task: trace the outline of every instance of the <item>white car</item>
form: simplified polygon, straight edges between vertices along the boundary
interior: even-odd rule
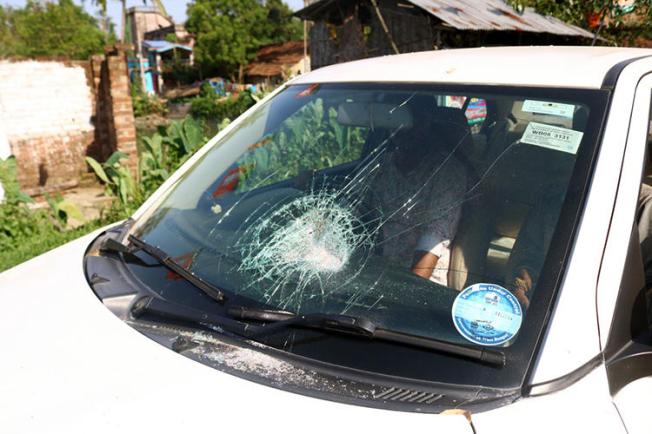
[[[176,432],[385,433],[410,432],[457,433],[652,432],[646,409],[652,390],[652,345],[646,277],[648,258],[645,188],[652,87],[652,50],[573,47],[519,47],[436,51],[384,57],[331,66],[296,78],[250,109],[191,158],[127,221],[68,244],[1,274],[0,433]]]

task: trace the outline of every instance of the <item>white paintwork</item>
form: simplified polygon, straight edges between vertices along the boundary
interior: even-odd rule
[[[523,399],[511,405],[487,412],[474,415],[473,422],[478,434],[488,433],[509,434],[552,434],[585,433],[623,434],[626,432],[619,417],[618,412],[609,398],[609,394],[605,370],[601,367],[594,370],[588,375],[572,386],[555,393],[538,397]]]
[[[173,352],[144,336],[124,323],[104,307],[87,285],[82,270],[82,260],[85,249],[95,235],[89,235],[30,261],[0,275],[0,306],[4,307],[0,320],[3,348],[0,360],[0,432],[9,434],[28,433],[177,433],[181,432],[304,433],[365,432],[382,433],[419,432],[471,433],[471,427],[462,415],[429,415],[371,409],[310,398],[264,386],[223,373]]]
[[[559,377],[575,369],[591,359],[601,351],[599,331],[596,316],[596,288],[616,194],[627,137],[628,126],[632,110],[632,104],[638,80],[646,71],[652,70],[652,59],[643,59],[632,63],[623,70],[613,96],[612,107],[619,108],[610,111],[593,179],[574,248],[553,316],[544,343],[544,350],[540,353],[533,379],[533,383],[542,383]],[[625,229],[629,238],[632,219]],[[622,262],[623,256],[620,260],[616,257],[610,260],[616,263]],[[640,182],[640,170],[635,174]],[[649,108],[643,111],[647,117]],[[637,196],[636,192],[632,198],[635,202]]]
[[[650,109],[650,94],[652,87],[652,76],[646,76],[640,83],[634,102],[630,127],[628,132],[626,153],[622,166],[622,173],[618,187],[618,192],[610,230],[604,256],[602,269],[598,283],[597,304],[601,343],[604,348],[608,337],[620,284],[633,223],[634,222],[646,148]],[[647,71],[652,70],[652,64],[648,63]]]
[[[85,237],[0,275],[0,306],[10,306],[0,317],[5,356],[0,358],[0,370],[9,381],[0,381],[0,432],[156,432],[222,430],[253,432],[331,432],[344,429],[348,432],[470,432],[470,427],[462,416],[423,415],[376,410],[308,398],[248,382],[208,367],[177,354],[143,336],[119,320],[98,301],[84,280],[81,267],[83,253],[92,236]],[[619,279],[618,266],[622,271],[624,234],[611,231],[606,252],[614,265],[601,270],[597,295],[598,276],[616,194],[636,83],[652,66],[652,60],[638,60],[623,71],[614,95],[613,103],[588,200],[562,289],[535,371],[535,384],[567,374],[600,352],[600,331],[607,331],[615,300],[612,289]],[[325,68],[293,80],[297,83],[355,81],[458,82],[484,84],[510,84],[540,86],[599,87],[607,70],[621,60],[651,54],[652,50],[565,48],[540,47],[455,50],[373,59]],[[551,395],[527,399],[472,417],[477,432],[625,432],[609,394],[604,367],[600,366],[573,386]],[[632,221],[633,185],[640,181],[641,150],[634,133],[628,145],[618,199],[625,206],[614,214],[614,223],[627,224],[628,237]],[[185,172],[228,132],[244,121],[256,106],[221,132],[183,166],[133,216],[141,219],[160,203]],[[630,402],[650,390],[650,381],[640,380],[618,394],[621,402]],[[637,108],[647,120],[648,106],[637,100]],[[596,304],[600,310],[600,330],[597,321]]]
[[[615,403],[622,418],[629,434],[649,434],[652,430],[652,417],[649,411],[649,402],[652,391],[652,377],[646,377],[637,380],[629,384],[620,391],[614,398]]]
[[[652,55],[652,50],[605,47],[519,47],[477,48],[431,51],[367,59],[325,67],[299,77],[295,83],[360,82],[410,82],[492,84],[586,88],[600,88],[606,72],[615,64],[630,58]]]

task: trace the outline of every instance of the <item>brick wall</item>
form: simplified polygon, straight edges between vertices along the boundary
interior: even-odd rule
[[[135,131],[124,50],[120,46],[108,48],[105,56],[96,56],[87,62],[35,61],[0,61],[0,136],[8,143],[12,154],[16,157],[18,178],[23,190],[32,195],[74,187],[78,184],[83,173],[88,171],[84,158],[87,154],[103,162],[114,150],[121,150],[130,156],[129,164],[135,169],[137,163]]]
[[[60,62],[38,62],[34,61],[14,62],[2,61],[0,65],[0,116],[4,133],[17,160],[19,180],[23,188],[31,193],[37,193],[41,190],[73,186],[83,167],[83,159],[86,149],[92,140],[94,127],[91,122],[93,96],[87,84],[84,68],[68,66]]]

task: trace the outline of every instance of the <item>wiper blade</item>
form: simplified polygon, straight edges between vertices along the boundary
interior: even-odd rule
[[[288,311],[262,309],[240,306],[227,307],[227,316],[202,311],[158,298],[148,296],[140,299],[134,304],[132,315],[137,318],[147,313],[179,321],[199,324],[209,328],[232,333],[253,341],[262,336],[272,334],[289,327],[301,327],[352,335],[428,349],[471,359],[494,366],[503,367],[505,363],[505,354],[499,351],[475,348],[425,337],[380,328],[368,319],[344,315],[319,314],[297,315]],[[237,320],[252,320],[272,323],[265,325],[257,325],[249,323],[243,323]]]
[[[502,367],[505,363],[505,354],[500,351],[476,348],[426,337],[396,331],[379,327],[369,319],[345,315],[319,314],[296,315],[290,312],[239,306],[227,307],[227,313],[233,318],[243,320],[251,320],[273,323],[262,327],[258,335],[273,333],[283,328],[290,327],[304,327],[335,332],[354,334],[362,337],[416,347],[459,356]]]
[[[128,239],[135,248],[144,252],[155,259],[159,263],[175,273],[213,299],[220,303],[224,303],[227,299],[223,291],[198,276],[178,263],[164,251],[156,247],[133,235],[129,235]],[[101,250],[118,252],[126,254],[132,254],[136,251],[111,238],[107,239],[100,248]]]

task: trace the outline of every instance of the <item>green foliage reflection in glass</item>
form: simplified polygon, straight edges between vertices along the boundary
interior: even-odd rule
[[[303,107],[281,124],[279,130],[252,145],[247,153],[238,160],[237,164],[240,168],[241,178],[237,188],[239,193],[295,177],[304,171],[320,170],[350,162],[360,158],[366,135],[366,129],[341,125],[337,120],[337,109],[333,107],[326,108],[320,98]]]

